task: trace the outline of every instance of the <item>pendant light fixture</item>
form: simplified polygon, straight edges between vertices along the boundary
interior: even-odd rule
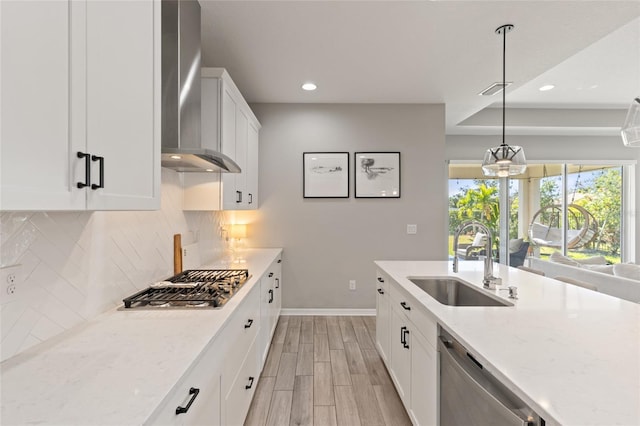
[[[627,116],[621,130],[621,135],[625,146],[630,147],[640,147],[640,95],[633,100],[633,101],[628,111]]]
[[[496,34],[503,36],[503,79],[502,102],[502,145],[487,150],[483,160],[482,169],[484,176],[491,177],[504,177],[522,174],[526,171],[526,161],[523,148],[519,146],[510,146],[506,144],[505,137],[505,127],[506,105],[505,101],[506,89],[506,34],[515,28],[510,23],[499,27],[495,30]]]

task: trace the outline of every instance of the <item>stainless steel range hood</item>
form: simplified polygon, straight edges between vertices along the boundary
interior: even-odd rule
[[[181,172],[225,172],[238,173],[242,170],[232,159],[220,152],[216,141],[201,141],[201,91],[200,6],[197,0],[162,0],[162,7],[162,166]]]

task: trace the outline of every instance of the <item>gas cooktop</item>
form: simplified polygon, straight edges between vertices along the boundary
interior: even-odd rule
[[[170,278],[165,281],[157,283],[123,300],[125,308],[220,308],[239,290],[249,277],[248,270],[244,269],[226,269],[222,270],[187,270]]]

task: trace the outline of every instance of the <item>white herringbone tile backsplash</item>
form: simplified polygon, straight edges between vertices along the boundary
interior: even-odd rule
[[[44,341],[105,311],[121,305],[124,298],[156,281],[163,279],[173,274],[173,234],[182,233],[183,244],[199,241],[202,259],[212,259],[221,255],[225,245],[218,232],[224,218],[223,212],[183,212],[182,207],[182,191],[179,174],[162,168],[162,205],[160,211],[116,212],[1,212],[0,217],[0,258],[3,266],[21,264],[16,293],[12,296],[0,294],[1,342],[1,359],[4,360],[39,342]]]

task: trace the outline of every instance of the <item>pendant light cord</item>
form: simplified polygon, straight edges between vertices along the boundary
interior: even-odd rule
[[[504,145],[506,144],[505,137],[506,108],[506,36],[507,28],[506,26],[502,28],[503,36],[503,68],[503,86],[502,93],[503,91],[502,98],[503,103],[502,120],[502,144]]]

